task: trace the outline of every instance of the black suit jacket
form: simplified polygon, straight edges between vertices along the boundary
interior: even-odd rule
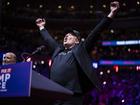
[[[94,45],[95,41],[97,41],[100,35],[101,30],[102,31],[109,26],[112,20],[112,19],[105,17],[91,32],[88,36],[84,42],[82,42],[78,45],[72,49],[72,51],[79,65],[78,75],[79,75],[80,82],[82,90],[85,92],[89,90],[89,88],[93,87],[93,86],[99,90],[101,89],[101,85],[95,71],[92,66],[91,57],[90,59],[89,53]],[[51,37],[46,29],[44,29],[40,31],[42,36],[43,36],[44,40],[47,42],[51,49],[52,53],[52,61],[57,55],[57,54],[63,50],[63,48],[59,46],[55,40]]]

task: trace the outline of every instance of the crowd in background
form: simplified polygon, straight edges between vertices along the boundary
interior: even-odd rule
[[[131,69],[123,69],[116,73],[110,66],[110,70],[111,70],[110,74],[107,73],[108,68],[104,67],[105,68],[100,67],[102,68],[98,69],[104,71],[104,75],[100,75],[100,78],[102,81],[103,90],[99,93],[95,90],[93,89],[90,93],[89,92],[85,98],[85,102],[89,103],[87,104],[90,105],[139,105],[140,103],[140,81],[139,83],[140,74],[139,74],[140,72],[135,70],[136,69],[129,70]]]

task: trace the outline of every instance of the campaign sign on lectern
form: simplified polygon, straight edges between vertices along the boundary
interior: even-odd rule
[[[31,83],[32,67],[32,62],[26,62],[22,63],[19,63],[6,65],[0,66],[0,97],[15,97],[19,96],[23,97],[30,96]]]

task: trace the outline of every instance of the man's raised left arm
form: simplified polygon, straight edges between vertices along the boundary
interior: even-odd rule
[[[98,40],[99,40],[100,35],[102,31],[109,27],[109,26],[111,23],[113,18],[114,18],[118,11],[120,7],[119,2],[117,1],[113,1],[115,2],[111,2],[110,5],[110,13],[104,18],[102,20],[90,33],[84,43],[85,47],[89,53],[91,51],[93,46],[94,46],[94,43]]]

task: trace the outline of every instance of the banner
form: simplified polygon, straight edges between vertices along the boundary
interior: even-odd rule
[[[23,97],[30,96],[31,86],[32,69],[32,62],[26,62],[22,63],[19,63],[7,65],[0,66],[0,97]]]

